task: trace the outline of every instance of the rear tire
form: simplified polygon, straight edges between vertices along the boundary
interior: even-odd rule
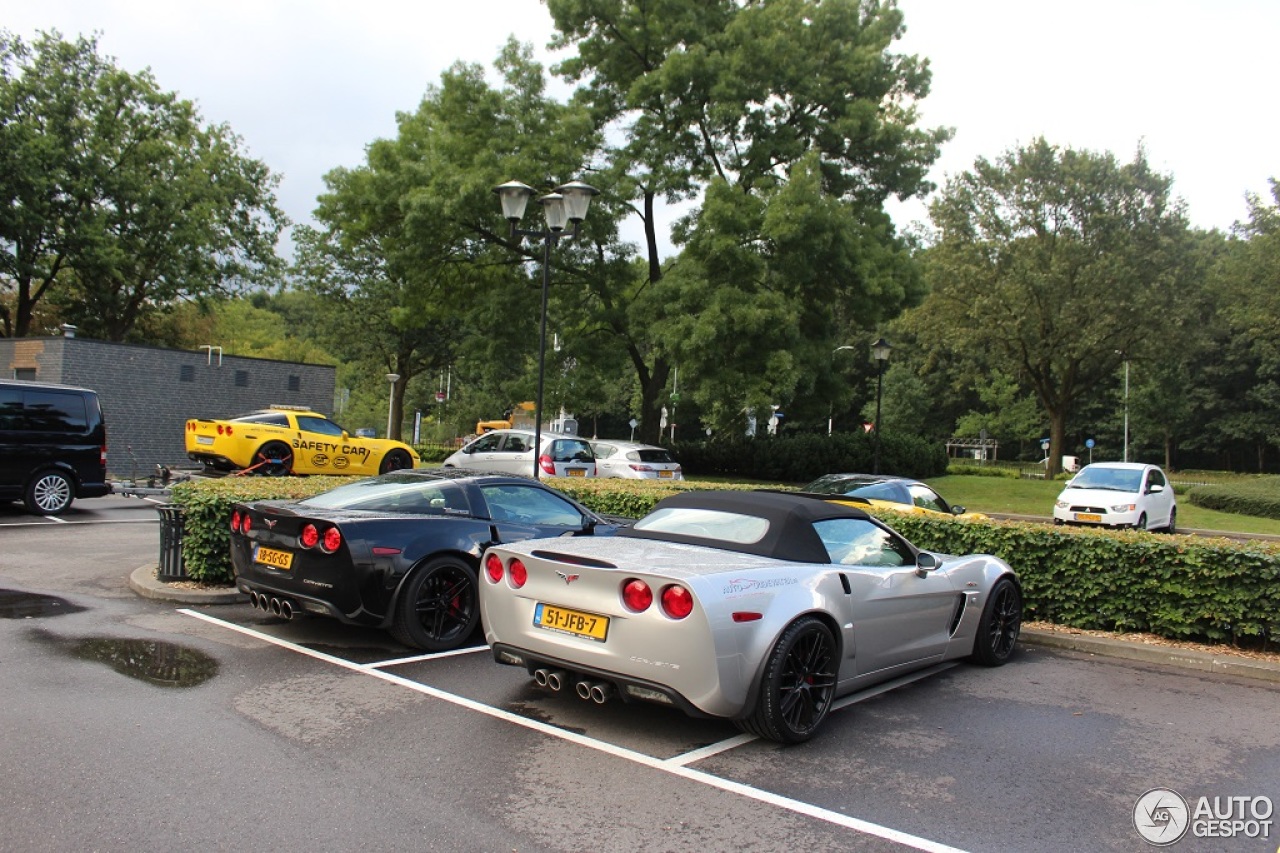
[[[766,739],[792,744],[806,741],[812,737],[826,717],[834,698],[837,662],[835,638],[827,624],[812,615],[796,620],[783,632],[767,658],[755,710],[750,716],[734,722],[740,729]]]
[[[479,620],[477,573],[457,557],[441,556],[428,561],[414,570],[404,584],[390,629],[392,636],[403,645],[433,652],[449,650],[461,646],[473,632]]]
[[[381,462],[379,470],[379,474],[385,474],[392,471],[410,468],[412,467],[412,460],[408,453],[402,450],[397,449],[391,451],[386,454]]]
[[[70,507],[75,495],[75,487],[69,476],[57,470],[41,471],[27,486],[24,497],[24,504],[31,513],[39,515],[57,515],[63,513]]]
[[[293,454],[289,447],[282,442],[272,441],[262,446],[254,456],[255,471],[264,476],[289,476],[293,470]]]
[[[1020,631],[1022,615],[1022,596],[1016,584],[1007,577],[996,582],[989,595],[980,620],[971,659],[982,665],[991,667],[1003,665],[1013,654]]]

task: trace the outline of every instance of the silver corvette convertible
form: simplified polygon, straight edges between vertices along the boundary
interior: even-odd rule
[[[1021,623],[1022,595],[1011,566],[991,555],[948,556],[922,551],[866,512],[824,496],[763,492],[705,492],[684,493],[662,500],[650,514],[613,537],[540,539],[493,547],[486,551],[480,605],[487,638],[497,662],[526,668],[539,685],[603,702],[613,697],[675,705],[691,715],[730,718],[743,730],[783,743],[810,739],[838,697],[949,659],[968,658],[990,667],[1002,664],[1013,654]]]

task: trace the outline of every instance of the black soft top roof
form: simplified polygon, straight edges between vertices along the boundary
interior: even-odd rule
[[[714,510],[762,518],[768,521],[768,530],[759,541],[752,543],[731,542],[662,531],[627,528],[618,531],[616,535],[707,546],[794,562],[830,563],[829,553],[813,527],[814,522],[834,518],[870,518],[863,510],[806,494],[763,491],[692,491],[677,494],[662,500],[654,507],[654,511],[669,508],[692,508]]]

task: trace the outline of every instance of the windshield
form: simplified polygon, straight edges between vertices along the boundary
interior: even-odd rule
[[[1144,471],[1137,469],[1097,468],[1087,465],[1069,484],[1071,488],[1120,491],[1125,492],[1138,492],[1141,487]]]

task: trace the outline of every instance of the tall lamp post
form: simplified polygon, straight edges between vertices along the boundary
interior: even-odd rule
[[[538,374],[535,410],[534,478],[540,477],[539,459],[541,448],[542,411],[543,407],[548,299],[552,248],[562,239],[577,237],[580,224],[585,218],[591,199],[599,191],[584,183],[576,181],[557,187],[553,192],[538,199],[543,208],[546,225],[543,229],[522,229],[517,226],[523,217],[529,199],[535,192],[532,187],[517,181],[510,181],[493,189],[500,199],[504,217],[509,223],[511,238],[524,237],[540,240],[543,244],[541,310],[538,361]],[[573,232],[565,233],[567,223],[573,223]]]
[[[833,433],[833,414],[832,407],[829,403],[828,434],[830,438]],[[847,350],[852,350],[855,348],[850,345],[843,345],[836,348],[832,351],[832,361],[836,353]]]
[[[400,378],[400,374],[388,373],[386,377],[390,384],[388,412],[388,418],[386,438],[391,439],[393,420],[394,396],[394,390],[395,384]]]
[[[892,348],[888,341],[882,337],[872,344],[872,355],[877,364],[877,385],[876,414],[874,426],[873,463],[873,474],[879,474],[882,391],[884,370]]]

